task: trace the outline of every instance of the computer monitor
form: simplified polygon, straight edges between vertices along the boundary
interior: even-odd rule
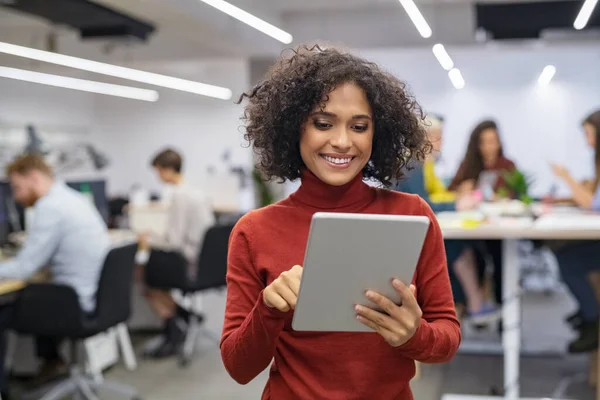
[[[105,222],[108,223],[109,215],[109,206],[106,191],[106,181],[102,180],[96,180],[94,181],[71,181],[65,182],[68,186],[82,193],[89,193],[93,198],[94,203]]]
[[[0,182],[0,246],[4,245],[8,242],[9,226],[8,213],[6,205],[6,184]]]
[[[5,245],[8,241],[8,234],[16,232],[22,232],[25,228],[25,212],[22,206],[14,201],[9,183],[5,182],[0,182],[0,246]],[[109,211],[108,202],[106,194],[106,182],[102,180],[96,181],[81,181],[65,182],[68,186],[76,190],[84,193],[89,192],[93,197],[94,202],[104,221],[108,223]]]
[[[10,233],[19,232],[23,231],[25,216],[24,209],[14,201],[10,185],[6,182],[0,182],[0,245],[4,245],[8,243],[8,237]]]

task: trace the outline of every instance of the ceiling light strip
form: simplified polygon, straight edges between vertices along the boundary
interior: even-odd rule
[[[449,71],[454,67],[454,63],[452,59],[448,53],[443,45],[438,43],[434,45],[432,49],[433,53],[440,64],[445,70]]]
[[[139,100],[151,102],[155,102],[159,99],[159,95],[157,91],[132,87],[74,78],[19,69],[0,66],[0,77],[17,80],[82,91]]]
[[[269,36],[285,44],[290,44],[293,40],[292,35],[273,25],[239,8],[223,0],[199,0],[234,18]]]
[[[538,79],[538,83],[543,86],[545,86],[549,84],[553,78],[556,72],[556,68],[552,65],[547,65],[543,70]]]
[[[588,23],[591,16],[598,1],[599,0],[586,0],[583,4],[574,22],[574,28],[578,30],[584,29]]]
[[[148,84],[173,89],[220,99],[227,100],[231,99],[232,95],[232,91],[226,88],[149,72],[119,66],[66,55],[31,48],[2,42],[0,42],[0,53],[3,53],[26,58],[101,74]]]
[[[459,69],[457,68],[452,68],[448,73],[448,75],[453,85],[456,89],[460,89],[464,88],[465,84],[465,82]]]
[[[420,35],[424,38],[428,38],[432,36],[432,31],[430,27],[416,5],[413,0],[399,0],[401,4],[407,13],[409,17],[417,29]]]

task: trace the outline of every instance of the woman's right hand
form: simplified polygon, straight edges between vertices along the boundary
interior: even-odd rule
[[[269,285],[263,290],[263,301],[268,308],[275,308],[280,311],[285,312],[295,309],[303,270],[302,266],[296,265],[289,270],[282,273]]]

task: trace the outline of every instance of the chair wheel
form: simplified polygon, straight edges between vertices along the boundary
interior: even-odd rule
[[[189,357],[180,357],[178,361],[178,363],[179,367],[184,368],[188,367],[191,361]]]

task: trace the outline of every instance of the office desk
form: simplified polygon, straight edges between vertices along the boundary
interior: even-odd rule
[[[455,223],[446,217],[440,220],[440,225],[445,239],[503,240],[503,300],[502,315],[504,328],[502,335],[504,362],[504,375],[505,399],[514,400],[520,399],[519,366],[521,339],[521,313],[519,273],[518,241],[522,239],[557,240],[600,240],[600,230],[587,223],[580,229],[575,225],[570,226],[563,224],[550,228],[543,223],[524,220],[520,221],[508,220],[502,222],[501,218],[495,223],[485,223],[472,228],[457,227]],[[480,396],[444,395],[442,400],[457,400],[494,399],[494,397]]]

